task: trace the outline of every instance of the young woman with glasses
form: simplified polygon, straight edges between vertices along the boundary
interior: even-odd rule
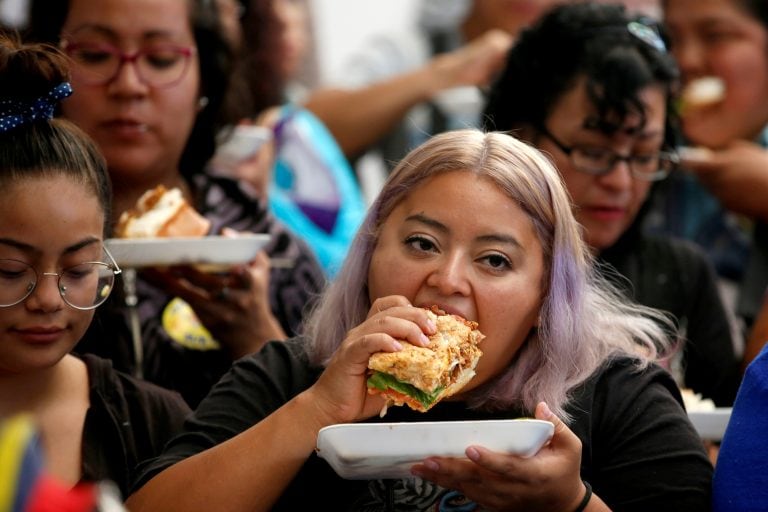
[[[488,127],[511,131],[547,153],[555,163],[572,198],[575,216],[583,227],[585,240],[597,256],[601,269],[638,302],[670,312],[678,323],[681,361],[670,361],[684,385],[724,406],[732,404],[738,384],[737,362],[725,310],[717,289],[711,264],[697,247],[667,238],[645,236],[639,226],[652,184],[663,179],[676,168],[674,103],[679,74],[654,26],[643,19],[629,16],[621,5],[581,4],[559,7],[524,34],[510,52],[505,69],[493,87],[484,113]]]
[[[61,113],[88,133],[104,153],[114,185],[114,220],[147,190],[160,184],[181,189],[186,199],[212,223],[211,234],[221,234],[223,229],[271,234],[269,246],[252,261],[220,276],[187,268],[139,274],[137,315],[140,328],[131,328],[131,309],[120,292],[102,311],[79,349],[110,357],[118,368],[181,392],[191,405],[197,403],[237,357],[259,350],[268,339],[280,339],[297,332],[305,310],[324,284],[324,273],[307,245],[272,218],[264,203],[245,195],[235,180],[208,175],[204,169],[214,150],[221,104],[229,79],[231,61],[212,0],[70,0],[56,3],[32,1],[29,37],[57,44],[72,61],[72,83],[76,92],[62,106]],[[105,346],[100,340],[100,332],[120,333],[120,342]],[[292,268],[270,267],[269,260],[276,258],[292,262]],[[191,322],[179,298],[189,306],[198,320]],[[208,332],[198,336],[202,324]]]
[[[83,480],[113,480],[125,495],[138,462],[154,455],[181,426],[190,409],[179,395],[115,371],[109,362],[95,356],[70,354],[92,321],[95,309],[107,300],[122,272],[103,243],[111,224],[111,190],[105,162],[92,141],[70,122],[51,118],[60,101],[71,94],[65,55],[40,46],[22,46],[12,38],[0,37],[0,233],[0,419],[24,413],[31,415],[40,433],[48,473],[68,486]]]

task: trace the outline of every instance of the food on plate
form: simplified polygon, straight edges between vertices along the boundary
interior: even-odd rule
[[[710,148],[702,147],[680,146],[676,150],[681,160],[705,162],[710,160],[713,156],[713,152]]]
[[[692,389],[686,388],[682,388],[681,393],[687,413],[688,412],[704,412],[713,411],[717,408],[711,399],[703,398],[701,394],[695,393]]]
[[[448,314],[433,305],[427,312],[437,327],[437,332],[430,336],[431,344],[427,347],[416,346],[402,340],[403,349],[396,352],[381,352],[373,354],[369,359],[368,366],[370,373],[367,383],[369,393],[382,395],[387,401],[381,413],[383,417],[388,405],[407,405],[414,410],[425,412],[442,399],[457,393],[476,375],[474,370],[482,353],[478,345],[485,337],[478,329],[477,322],[467,320],[457,315]]]
[[[187,202],[178,188],[167,189],[162,184],[153,189],[146,191],[138,200],[135,207],[122,213],[115,229],[115,235],[120,238],[184,237],[201,237],[207,234],[210,228],[210,221],[202,216]]]
[[[696,79],[691,81],[686,85],[681,94],[682,106],[684,110],[700,108],[712,105],[721,101],[725,98],[725,83],[721,78],[713,76],[709,76]]]

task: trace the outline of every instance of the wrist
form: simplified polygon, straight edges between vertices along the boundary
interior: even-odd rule
[[[584,512],[586,509],[592,497],[592,489],[590,484],[586,481],[582,481],[584,489],[584,493],[582,499],[574,510],[574,512]]]
[[[304,419],[308,424],[312,425],[312,429],[317,432],[324,427],[339,423],[332,413],[321,405],[321,399],[314,395],[314,389],[311,387],[299,394],[292,400],[301,410],[305,411]]]
[[[424,84],[424,91],[425,99],[430,100],[443,91],[454,86],[452,75],[450,68],[451,63],[449,55],[443,54],[435,57],[430,63],[428,67]]]
[[[296,437],[297,444],[301,446],[300,450],[305,454],[309,454],[315,449],[318,434],[321,428],[327,426],[319,416],[317,409],[312,402],[311,398],[304,393],[300,393],[290,400],[282,407],[279,410],[285,413],[285,417],[290,419],[290,427],[284,428]]]
[[[267,342],[272,341],[283,341],[287,338],[276,318],[273,322],[266,319],[263,321],[259,321],[254,329],[244,329],[229,338],[222,338],[230,341],[226,343],[221,344],[227,351],[231,360],[236,360],[240,358],[260,351]]]
[[[254,352],[260,350],[263,345],[270,341],[284,341],[288,337],[271,309],[267,308],[258,308],[253,312],[255,313],[251,322],[251,329],[248,333],[252,350]]]

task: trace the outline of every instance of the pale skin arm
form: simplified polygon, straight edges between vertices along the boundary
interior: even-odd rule
[[[477,38],[470,43],[452,52],[436,56],[424,66],[416,70],[357,89],[320,89],[313,92],[304,105],[324,122],[336,139],[345,154],[349,157],[356,156],[365,151],[395,127],[412,107],[430,99],[440,91],[459,86],[483,86],[489,84],[495,74],[503,65],[506,54],[512,43],[512,38],[506,32],[494,29]]]
[[[128,499],[127,506],[132,512],[195,511],[216,511],[269,510],[315,448],[318,431],[324,426],[361,420],[377,414],[383,405],[381,397],[368,395],[365,384],[368,358],[377,351],[397,351],[401,347],[395,338],[407,340],[414,344],[423,346],[429,342],[424,333],[435,332],[424,311],[410,306],[405,297],[391,296],[375,301],[365,322],[350,331],[329,365],[316,383],[254,426],[226,442],[176,464],[159,474]],[[264,450],[263,446],[281,446],[280,450]]]
[[[470,446],[466,451],[467,459],[447,458],[431,458],[413,468],[414,473],[447,488],[458,489],[468,498],[489,510],[546,511],[557,510],[568,511],[575,510],[585,495],[586,489],[580,477],[581,441],[543,402],[536,407],[535,418],[552,422],[555,426],[553,439],[533,457],[528,459],[508,454],[493,452],[479,446]],[[610,511],[608,507],[594,492],[585,510],[591,512]]]
[[[697,149],[689,154],[684,151],[681,164],[684,169],[695,174],[710,191],[716,196],[727,209],[768,223],[768,203],[765,199],[768,195],[768,151],[756,144],[750,142],[738,141],[725,148],[717,150]]]

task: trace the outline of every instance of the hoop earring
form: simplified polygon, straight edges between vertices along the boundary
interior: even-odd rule
[[[201,96],[198,101],[198,111],[200,111],[206,108],[209,103],[209,100],[207,96]]]

